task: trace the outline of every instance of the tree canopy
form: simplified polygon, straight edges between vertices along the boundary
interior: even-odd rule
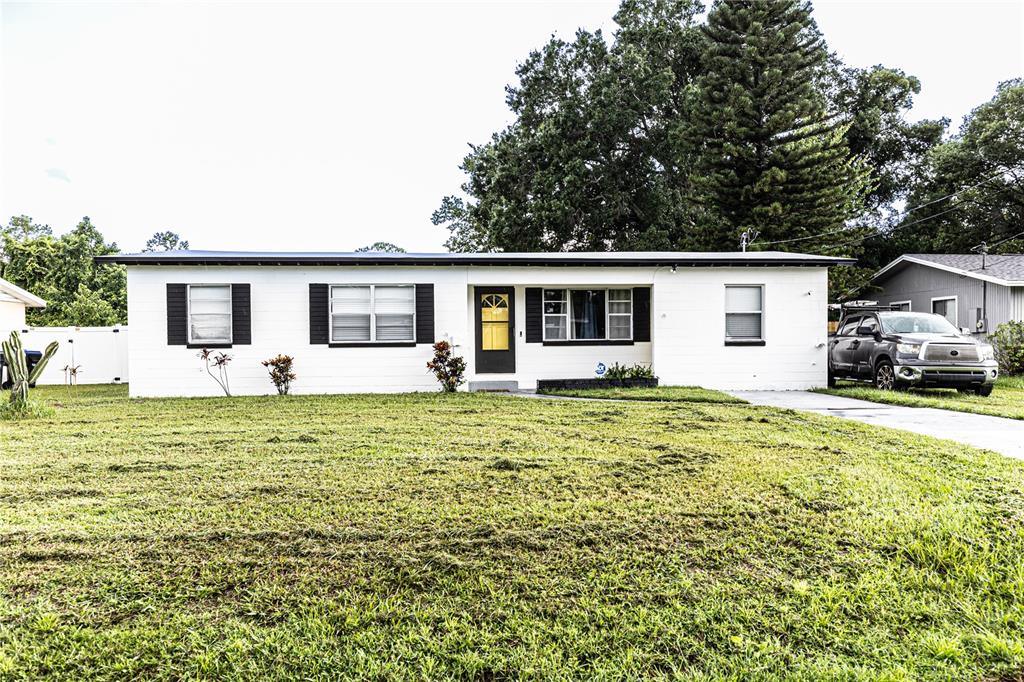
[[[389,253],[406,253],[405,249],[392,243],[383,241],[379,241],[369,245],[357,248],[355,252],[359,253],[366,252]]]
[[[180,235],[172,231],[163,231],[157,232],[147,241],[143,252],[165,251],[178,250],[189,250],[189,241],[181,239]]]
[[[1007,239],[1021,222],[1022,113],[1020,80],[1002,85],[995,99],[972,112],[958,134],[944,140],[949,120],[911,120],[908,114],[922,83],[898,68],[882,65],[861,69],[845,66],[828,48],[812,17],[810,3],[793,0],[716,0],[702,23],[697,3],[686,0],[624,0],[615,17],[617,29],[609,36],[580,29],[571,41],[554,38],[525,57],[505,98],[515,120],[484,143],[472,144],[461,166],[467,176],[461,193],[444,197],[431,220],[451,230],[447,246],[455,251],[737,249],[741,231],[759,232],[751,247],[860,256],[859,268],[835,270],[836,293],[856,287],[872,271],[902,251],[963,250],[983,240]],[[956,206],[954,211],[932,219],[934,209]]]
[[[68,233],[55,238],[48,226],[34,224],[29,216],[15,216],[2,231],[3,252],[0,256],[0,276],[46,300],[47,308],[27,310],[27,322],[41,326],[102,326],[127,322],[126,272],[122,266],[95,264],[94,256],[118,252],[117,244],[105,242],[99,231],[86,216]]]

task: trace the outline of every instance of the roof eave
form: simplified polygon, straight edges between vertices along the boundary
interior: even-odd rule
[[[887,273],[904,263],[911,263],[925,266],[963,276],[1004,286],[1017,286],[1024,285],[1024,282],[1017,282],[966,270],[906,255],[902,255],[881,269],[872,276],[871,282],[875,283]]]
[[[172,265],[176,266],[231,265],[283,266],[336,266],[341,265],[362,266],[522,266],[575,267],[668,267],[675,266],[690,267],[713,266],[746,267],[782,266],[825,267],[855,263],[854,259],[837,257],[819,258],[800,257],[763,259],[749,258],[668,258],[661,256],[654,258],[591,258],[587,259],[546,257],[536,259],[503,257],[499,254],[474,258],[446,258],[428,257],[376,258],[372,256],[294,256],[290,257],[261,255],[233,256],[199,256],[195,257],[122,255],[115,254],[94,257],[97,263],[116,264],[132,266],[149,266]]]
[[[17,299],[28,307],[39,308],[45,308],[47,304],[45,300],[21,288],[6,280],[0,279],[0,289]]]

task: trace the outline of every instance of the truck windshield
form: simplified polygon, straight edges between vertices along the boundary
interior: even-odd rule
[[[943,317],[935,314],[905,312],[883,312],[878,314],[884,333],[895,334],[926,333],[959,335],[959,330]]]

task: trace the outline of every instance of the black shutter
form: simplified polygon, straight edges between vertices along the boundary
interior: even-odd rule
[[[526,307],[525,312],[526,317],[525,322],[526,327],[525,332],[525,339],[526,343],[541,343],[543,340],[543,320],[542,289],[538,288],[526,288],[525,293]]]
[[[432,344],[436,341],[434,326],[434,285],[430,283],[415,285],[416,325],[415,336],[417,344]]]
[[[328,284],[311,284],[309,286],[309,322],[310,344],[329,344],[328,325],[329,310],[328,305]]]
[[[649,342],[651,338],[650,307],[651,301],[651,289],[648,287],[639,287],[633,289],[633,317],[632,321],[633,327],[632,333],[634,342]]]
[[[166,287],[167,311],[167,345],[187,345],[187,284],[174,284],[168,283]]]
[[[232,345],[251,345],[251,307],[250,284],[231,284],[232,313]]]

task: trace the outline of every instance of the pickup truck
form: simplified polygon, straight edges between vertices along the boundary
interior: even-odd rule
[[[991,345],[979,341],[955,327],[945,318],[937,314],[881,309],[858,310],[850,307],[845,313],[834,335],[830,335],[828,350],[828,383],[833,386],[837,378],[872,382],[878,389],[887,390],[914,387],[954,388],[984,396],[990,395],[998,375],[998,368]]]

